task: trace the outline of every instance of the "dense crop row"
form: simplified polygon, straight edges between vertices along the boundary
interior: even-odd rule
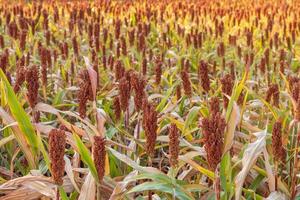
[[[296,199],[299,191],[300,85],[299,69],[300,65],[300,1],[268,0],[208,0],[190,1],[153,0],[147,1],[51,2],[19,2],[13,5],[0,0],[0,196],[0,200],[29,199],[97,200],[102,199],[251,199]]]

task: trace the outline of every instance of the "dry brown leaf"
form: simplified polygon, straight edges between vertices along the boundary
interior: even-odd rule
[[[78,200],[94,200],[96,197],[96,183],[91,173],[89,172],[85,179],[84,183],[81,189],[80,194],[78,198]]]
[[[231,149],[233,143],[234,137],[234,135],[236,127],[240,121],[240,110],[236,102],[234,102],[231,114],[230,113],[230,117],[227,123],[227,125],[224,140],[224,144],[223,155],[228,151]]]
[[[245,150],[243,156],[242,161],[242,165],[243,165],[242,169],[238,174],[235,179],[235,186],[236,184],[235,193],[236,191],[235,198],[237,200],[239,200],[241,197],[242,190],[244,182],[247,176],[249,171],[251,168],[255,163],[258,157],[263,151],[265,149],[266,143],[266,137],[267,133],[265,129],[264,131],[254,133],[254,134],[257,138],[257,140],[252,143],[249,144]]]

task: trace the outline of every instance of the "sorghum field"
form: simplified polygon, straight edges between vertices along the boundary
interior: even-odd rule
[[[259,200],[264,199],[271,200],[300,199],[300,37],[300,0],[173,0],[125,1],[93,1],[0,1],[0,200],[7,200],[124,200],[137,199],[160,200],[214,200]]]

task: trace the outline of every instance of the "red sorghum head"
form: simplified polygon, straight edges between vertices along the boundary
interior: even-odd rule
[[[91,83],[88,71],[87,69],[84,69],[80,71],[79,76],[79,85],[78,83],[79,89],[78,93],[79,107],[79,111],[80,117],[85,118],[86,116],[86,105],[88,101],[89,100],[93,100],[93,95]]]
[[[208,65],[205,61],[201,60],[199,65],[198,72],[201,83],[201,85],[205,92],[209,92],[210,88],[209,74]]]
[[[102,181],[105,174],[105,158],[106,154],[105,147],[105,138],[104,138],[101,136],[94,136],[93,154],[94,163],[97,171],[99,180],[100,182]]]
[[[222,117],[220,112],[216,112],[216,110],[211,110],[211,112],[210,116],[201,120],[201,124],[200,125],[202,129],[205,146],[204,145],[207,155],[207,159],[209,167],[210,167],[214,172],[221,160],[222,155],[223,145],[224,133],[226,125],[225,119]],[[212,99],[210,104],[211,106],[216,104],[216,99]]]
[[[143,101],[143,127],[145,132],[146,142],[145,149],[149,157],[153,157],[154,156],[156,137],[157,139],[157,134],[156,132],[158,127],[157,122],[158,118],[158,114],[155,109],[153,105],[149,103],[145,98]]]
[[[174,167],[176,166],[178,162],[179,150],[179,131],[176,125],[177,124],[170,124],[172,125],[168,128],[169,136],[169,151],[170,159],[169,157],[170,166]]]
[[[52,129],[49,134],[49,153],[51,164],[50,166],[53,180],[56,182],[54,183],[61,185],[63,182],[62,178],[64,174],[65,163],[64,158],[64,154],[66,142],[66,136],[64,131],[59,129]]]
[[[184,71],[181,72],[181,77],[184,90],[185,94],[186,95],[190,97],[192,94],[192,90],[191,83],[190,81],[188,72],[184,70]]]
[[[26,77],[25,77],[27,84],[27,95],[29,103],[32,109],[33,108],[34,108],[38,101],[38,97],[39,81],[39,71],[37,66],[35,65],[34,65],[30,67],[26,70]]]
[[[131,80],[131,84],[135,94],[134,98],[135,106],[136,110],[139,111],[142,107],[143,99],[145,98],[145,94],[146,95],[144,90],[146,83],[144,79],[141,75],[139,75],[136,73],[132,73]]]
[[[125,78],[127,77],[124,77],[119,80],[119,96],[120,100],[121,108],[123,111],[126,111],[129,105],[130,95],[130,82]]]
[[[17,65],[16,74],[16,79],[14,87],[14,92],[17,93],[20,89],[21,85],[24,83],[26,76],[26,68],[22,65]]]
[[[115,112],[116,121],[119,121],[121,116],[121,109],[120,100],[119,96],[116,96],[113,101],[113,108]]]
[[[277,107],[279,106],[279,88],[278,84],[271,84],[268,88],[266,97],[266,101],[269,103],[271,103],[271,98],[273,101],[273,105]]]
[[[274,158],[277,161],[285,162],[286,153],[282,143],[282,123],[279,121],[278,121],[273,125],[272,136],[272,146]]]
[[[222,91],[224,94],[224,107],[227,108],[229,101],[229,100],[225,95],[231,96],[232,91],[233,87],[234,84],[233,79],[230,74],[227,74],[221,78],[221,81],[220,79],[222,86]]]

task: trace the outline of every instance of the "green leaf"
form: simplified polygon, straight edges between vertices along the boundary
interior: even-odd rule
[[[173,87],[169,88],[165,95],[165,96],[161,101],[157,107],[156,110],[159,112],[161,112],[165,106],[166,103],[171,94],[172,94],[173,90],[173,89],[175,85]]]
[[[20,130],[24,133],[26,137],[33,152],[35,157],[37,157],[39,152],[39,140],[35,132],[35,130],[33,126],[30,121],[29,117],[23,108],[18,101],[18,100],[13,90],[6,77],[6,76],[2,70],[0,70],[0,76],[4,83],[5,88],[6,92],[7,102],[9,106],[11,112],[13,116],[18,123]],[[31,166],[31,167],[36,168],[36,164],[35,166]]]
[[[149,167],[143,167],[139,165],[134,161],[127,156],[123,154],[122,154],[115,150],[111,148],[108,148],[114,156],[116,156],[119,160],[123,162],[129,166],[139,171],[139,172],[143,172],[154,173],[152,174],[158,173],[162,174],[162,172],[155,168]]]
[[[144,191],[155,190],[165,193],[168,193],[179,199],[184,200],[189,200],[194,199],[193,197],[187,194],[183,191],[181,189],[172,187],[172,185],[164,183],[151,182],[147,182],[136,186],[129,191],[128,193],[140,192]]]
[[[188,132],[190,126],[194,121],[195,123],[195,118],[196,118],[199,112],[200,108],[198,107],[195,107],[191,108],[190,112],[189,112],[185,121],[183,132],[183,135],[186,136],[187,134],[188,138],[189,139],[193,139],[192,135]]]
[[[226,198],[224,199],[228,199],[228,193],[232,192],[231,191],[232,180],[231,179],[232,174],[231,163],[230,154],[228,151],[223,157],[221,161],[220,168],[220,176],[221,184],[222,188],[225,193],[226,194],[224,194]]]
[[[69,200],[69,199],[63,187],[61,186],[60,185],[59,190],[60,196],[62,200]]]
[[[83,162],[87,165],[91,172],[91,173],[96,181],[97,183],[99,180],[96,168],[92,159],[90,155],[92,155],[91,154],[87,148],[77,134],[75,134],[74,132],[73,137],[75,141]]]

